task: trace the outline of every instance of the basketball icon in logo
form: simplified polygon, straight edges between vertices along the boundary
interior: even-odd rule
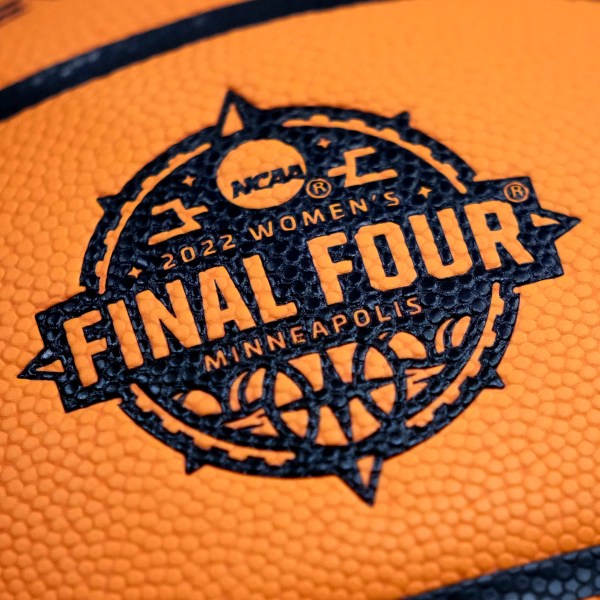
[[[80,279],[87,290],[37,316],[46,347],[24,370],[22,377],[53,380],[58,386],[66,410],[80,409],[119,396],[123,411],[141,427],[183,455],[189,474],[207,464],[251,475],[286,477],[338,476],[365,501],[373,503],[383,462],[431,437],[461,414],[485,387],[503,387],[496,370],[511,337],[519,305],[517,288],[563,274],[554,241],[574,226],[576,219],[542,209],[529,178],[476,181],[472,170],[446,147],[411,127],[406,112],[390,118],[362,112],[325,107],[296,106],[261,110],[236,94],[228,94],[216,124],[177,143],[143,169],[115,196],[100,199],[105,212],[90,242]]]

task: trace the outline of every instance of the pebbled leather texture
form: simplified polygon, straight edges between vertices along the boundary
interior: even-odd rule
[[[0,543],[0,599],[239,598],[393,600],[600,544],[599,312],[597,285],[600,268],[600,171],[597,48],[600,5],[559,0],[416,0],[367,3],[291,16],[189,44],[74,87],[0,123]],[[207,466],[187,475],[181,454],[148,434],[122,413],[117,399],[65,413],[55,384],[17,378],[43,346],[35,315],[84,291],[80,277],[87,246],[105,211],[96,199],[115,195],[145,166],[180,141],[216,123],[228,90],[234,90],[260,109],[294,106],[329,106],[390,117],[410,111],[410,124],[458,154],[476,172],[475,182],[529,176],[544,209],[580,219],[580,223],[555,243],[565,275],[519,288],[520,305],[515,328],[497,371],[505,386],[485,389],[461,415],[430,439],[384,463],[374,504],[364,503],[336,476],[289,479],[247,475]],[[156,13],[135,2],[49,3],[30,1],[30,12],[0,24],[0,57],[5,85],[80,53],[217,5],[206,2],[156,3]],[[70,38],[67,14],[84,31]]]

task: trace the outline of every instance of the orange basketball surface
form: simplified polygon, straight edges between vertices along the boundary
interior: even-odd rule
[[[597,37],[600,26],[600,7],[595,2],[556,0],[402,0],[354,4],[286,16],[195,41],[74,86],[2,120],[0,132],[0,598],[115,598],[378,599],[399,599],[486,574],[600,544],[600,312],[597,281],[600,276],[600,80]],[[285,107],[332,107],[391,118],[408,110],[411,125],[451,149],[475,171],[474,182],[530,177],[543,209],[581,221],[555,241],[564,274],[516,288],[520,297],[515,326],[497,372],[504,386],[487,386],[465,411],[425,441],[384,461],[374,501],[364,503],[338,476],[270,477],[207,466],[188,474],[181,453],[156,439],[122,413],[119,397],[67,412],[53,382],[18,377],[44,346],[35,316],[85,291],[80,276],[88,243],[105,211],[97,198],[114,197],[142,168],[178,142],[218,123],[226,96],[232,90],[260,112]],[[54,3],[31,0],[23,14],[0,24],[0,57],[3,87],[73,56],[181,18],[226,4],[217,2],[152,3],[157,13],[134,2]],[[239,210],[277,209],[305,184],[288,172],[273,194],[263,189],[236,199],[232,182],[297,163],[301,175],[308,168],[292,145],[263,140],[246,142],[222,161],[215,183]],[[256,322],[220,272],[200,273],[202,291],[214,286],[212,300],[203,295],[206,325],[199,337],[218,338],[226,333],[225,320],[232,319],[242,331]],[[264,321],[289,318],[305,309],[272,291],[268,265],[249,259],[244,263]],[[170,353],[155,296],[138,301],[155,360]],[[325,241],[311,245],[327,301],[338,302],[341,263],[318,265],[330,254]],[[171,298],[183,347],[201,342],[186,314],[188,299],[172,285]],[[373,286],[382,290],[392,276],[379,271],[375,249],[364,238],[364,264]],[[85,360],[87,338],[74,341],[81,378],[94,385],[98,369]],[[121,328],[125,359],[136,365],[139,349],[124,319]],[[374,352],[365,361],[365,377],[384,377],[388,365]],[[318,443],[337,445],[336,430],[322,415]],[[211,395],[181,400],[197,412],[210,411]],[[160,415],[170,432],[188,432],[202,448],[207,438],[171,423],[165,411]],[[378,428],[368,418],[357,416],[356,436],[367,437]],[[299,414],[285,421],[294,434],[305,435],[307,426]],[[260,372],[247,382],[246,397],[260,396]],[[432,239],[419,247],[427,266],[436,258]],[[517,262],[528,262],[528,251],[518,242],[509,252]],[[279,377],[280,393],[294,401],[294,383]],[[142,409],[154,405],[143,389],[131,387]],[[343,135],[366,135],[367,126],[349,123]],[[119,252],[119,228],[105,243]],[[232,115],[233,134],[243,127],[243,115]],[[157,186],[162,173],[155,168],[148,185]],[[225,318],[217,295],[233,307]],[[320,116],[319,127],[342,127]],[[380,409],[389,412],[385,392],[380,393]],[[239,447],[223,449],[244,460]],[[414,421],[429,423],[433,410]],[[287,461],[284,451],[271,461]],[[102,260],[95,273],[102,280]]]

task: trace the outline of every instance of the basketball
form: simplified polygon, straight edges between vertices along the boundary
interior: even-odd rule
[[[589,0],[170,0],[79,2],[72,0],[0,0],[0,600],[590,600],[600,597],[600,144],[600,4]]]

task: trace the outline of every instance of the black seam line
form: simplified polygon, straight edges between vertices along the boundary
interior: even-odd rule
[[[129,65],[207,38],[243,27],[264,23],[280,18],[310,11],[316,11],[359,3],[366,3],[374,0],[251,0],[201,13],[130,37],[101,47],[50,67],[11,85],[0,91],[0,121],[5,119],[60,93]]]
[[[492,600],[585,600],[600,593],[600,546],[592,546],[583,549],[528,563],[508,569],[495,572],[415,596],[405,597],[402,600],[480,600],[484,598]]]
[[[4,4],[0,4],[0,25],[4,25],[3,21],[15,16],[19,14],[24,10],[17,0],[13,0]]]

